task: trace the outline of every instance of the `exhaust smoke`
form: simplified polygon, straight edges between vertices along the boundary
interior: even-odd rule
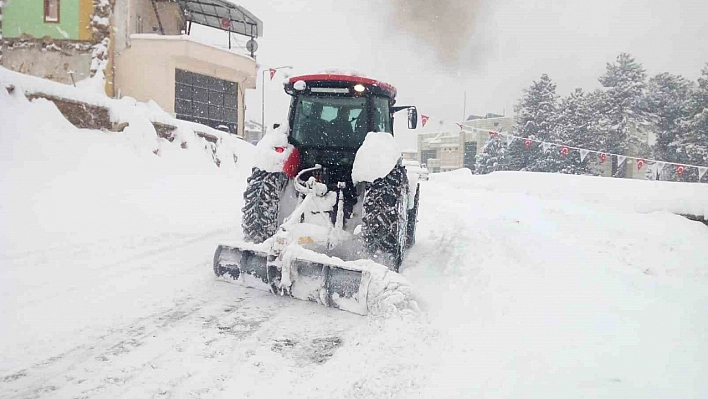
[[[469,49],[476,26],[477,19],[481,14],[482,0],[389,0],[394,8],[391,18],[392,24],[395,28],[408,33],[420,40],[425,42],[434,49],[438,59],[444,64],[449,67],[459,66],[469,60],[471,55],[464,56],[465,50]],[[474,44],[475,48],[480,47]]]

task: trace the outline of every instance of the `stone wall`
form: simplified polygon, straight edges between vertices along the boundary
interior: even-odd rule
[[[89,77],[92,57],[90,45],[65,41],[56,41],[48,38],[44,40],[10,39],[5,40],[3,54],[0,60],[0,65],[11,70],[71,85],[72,81],[70,71],[74,72],[74,80],[78,81]]]

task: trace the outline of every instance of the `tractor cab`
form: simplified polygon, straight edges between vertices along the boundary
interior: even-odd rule
[[[362,144],[368,132],[387,132],[393,134],[393,113],[408,108],[409,128],[415,129],[417,122],[417,112],[414,106],[395,107],[396,89],[389,84],[358,76],[330,74],[316,74],[292,77],[285,85],[285,92],[292,96],[289,117],[289,142],[299,150],[302,167],[306,168],[318,164],[331,167],[345,168],[351,170],[356,152]]]

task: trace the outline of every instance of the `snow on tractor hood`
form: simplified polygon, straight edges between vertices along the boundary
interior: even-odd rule
[[[369,132],[356,154],[352,172],[352,179],[355,184],[361,182],[372,182],[377,179],[385,177],[396,165],[401,156],[401,152],[391,133],[383,132]]]

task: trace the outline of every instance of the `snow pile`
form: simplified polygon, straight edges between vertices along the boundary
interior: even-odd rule
[[[294,149],[294,147],[288,143],[288,133],[289,127],[288,123],[283,123],[276,129],[270,131],[260,140],[256,146],[256,153],[254,162],[254,166],[262,170],[273,173],[283,172],[285,163],[288,158]],[[278,147],[284,149],[283,152],[277,152]]]
[[[394,139],[392,134],[384,132],[369,132],[366,137],[364,142],[357,152],[355,158],[352,174],[352,179],[355,184],[359,182],[372,182],[377,179],[382,178],[389,174],[401,157],[400,149]]]
[[[28,101],[18,89],[13,96],[0,88],[0,190],[3,194],[3,203],[0,209],[0,254],[7,256],[40,247],[53,247],[120,237],[201,231],[229,225],[236,225],[240,214],[233,206],[234,198],[240,198],[246,174],[250,168],[249,143],[242,147],[227,143],[225,147],[242,157],[222,159],[219,168],[214,163],[212,146],[184,126],[178,130],[179,139],[172,142],[157,138],[153,125],[139,114],[130,117],[130,124],[123,133],[105,132],[77,129],[64,118],[53,103],[42,99]],[[190,143],[185,150],[182,143]]]
[[[481,189],[502,193],[520,193],[548,200],[566,200],[596,204],[608,207],[645,213],[663,211],[679,214],[708,217],[708,184],[637,180],[631,179],[617,179],[601,177],[545,173],[513,172],[496,172],[486,175],[472,175],[468,169],[462,169],[457,171],[433,175],[435,180],[452,184],[456,187]]]
[[[69,100],[80,101],[99,106],[109,107],[115,101],[104,94],[93,90],[93,86],[87,90],[77,88],[67,85],[16,72],[0,67],[0,87],[19,87],[26,93],[42,93],[53,96],[64,98]]]

